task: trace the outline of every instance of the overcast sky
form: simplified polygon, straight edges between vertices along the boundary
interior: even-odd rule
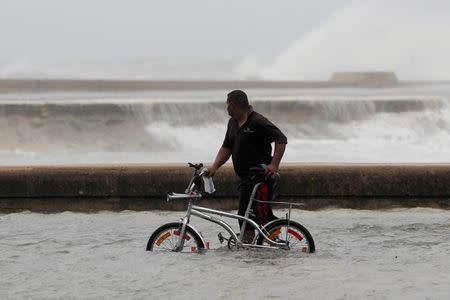
[[[43,0],[35,1],[13,0],[0,0],[0,35],[2,39],[0,56],[4,59],[12,59],[19,56],[35,57],[44,56],[56,57],[93,58],[99,56],[114,57],[205,56],[209,57],[240,56],[255,53],[270,55],[281,51],[291,42],[327,18],[339,6],[349,1],[342,0],[302,1],[297,0],[279,1],[248,0],[234,1],[193,0],[173,1],[155,1],[81,0]]]
[[[142,62],[149,63],[144,73],[148,75],[159,67],[163,72],[152,75],[186,76],[186,71],[178,63],[176,73],[167,70],[181,60],[186,62],[231,59],[236,65],[217,68],[209,72],[226,76],[253,76],[267,78],[315,79],[328,77],[333,70],[357,70],[361,69],[394,70],[406,78],[450,79],[450,59],[450,1],[442,0],[314,0],[239,0],[218,1],[210,0],[148,1],[140,0],[0,0],[0,77],[6,77],[28,72],[34,74],[42,69],[56,75],[63,69],[67,77],[73,73],[68,66],[61,67],[61,62],[110,61],[106,66],[119,62],[139,61],[137,68],[143,69]],[[106,70],[105,64],[98,76],[104,76],[121,70],[121,66],[116,64],[116,70]],[[51,61],[59,61],[60,70],[51,72],[56,67],[51,65]],[[83,74],[97,76],[93,68]],[[165,66],[156,67],[154,61]]]

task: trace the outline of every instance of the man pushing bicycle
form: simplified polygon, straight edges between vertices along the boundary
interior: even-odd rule
[[[277,172],[287,144],[287,137],[271,122],[267,118],[253,110],[248,101],[246,93],[240,90],[234,90],[227,95],[227,111],[230,116],[224,141],[218,152],[214,162],[208,169],[209,175],[214,176],[215,172],[232,156],[233,165],[234,169],[240,180],[239,187],[239,207],[238,214],[243,216],[247,208],[251,194],[256,183],[252,178],[251,168],[260,167],[262,164],[267,166],[265,170],[266,174],[270,176]],[[275,218],[269,205],[265,207],[269,210],[261,213],[261,209],[253,209],[254,215],[251,217],[256,221],[266,223]],[[251,241],[254,236],[254,229],[245,229],[243,241]],[[272,158],[272,143],[275,143],[274,152]],[[263,214],[264,220],[260,221]],[[238,222],[242,227],[242,221]]]

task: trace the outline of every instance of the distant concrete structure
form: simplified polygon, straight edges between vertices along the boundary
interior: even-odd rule
[[[330,80],[312,80],[308,81],[288,80],[180,80],[131,80],[71,79],[0,79],[0,94],[9,93],[35,93],[58,92],[140,92],[160,90],[169,91],[200,90],[208,90],[221,89],[225,90],[236,89],[250,89],[254,88],[263,89],[331,88],[359,86],[376,87],[383,87],[386,85],[394,85],[398,83],[395,74],[391,72],[339,72],[334,74]]]
[[[395,73],[391,71],[379,71],[357,72],[334,72],[329,80],[335,83],[348,85],[359,86],[371,87],[390,86],[397,85],[398,81],[397,77]]]

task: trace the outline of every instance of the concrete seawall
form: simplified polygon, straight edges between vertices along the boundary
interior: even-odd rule
[[[145,91],[180,91],[185,90],[238,89],[250,89],[254,88],[263,89],[274,89],[281,88],[286,89],[295,88],[325,88],[348,87],[370,87],[399,86],[420,84],[422,82],[388,82],[386,85],[384,81],[377,80],[374,85],[371,78],[353,76],[349,81],[346,76],[344,81],[339,75],[338,80],[320,81],[316,81],[262,80],[107,80],[59,79],[0,79],[0,93],[34,93],[54,91],[65,92],[122,92]]]
[[[412,86],[432,84],[450,84],[450,81],[407,81],[397,80],[395,74],[387,74],[376,72],[340,72],[332,75],[331,80],[311,80],[307,81],[287,80],[116,80],[94,79],[0,79],[0,94],[19,93],[73,92],[126,92],[163,91],[209,90],[220,89],[228,90],[235,89],[286,89],[319,88],[360,87],[374,88]]]
[[[185,90],[233,89],[238,88],[244,89],[257,88],[302,88],[306,87],[311,88],[318,87],[322,88],[331,87],[347,86],[348,84],[330,82],[326,81],[274,81],[252,80],[106,80],[48,79],[0,79],[0,93],[20,93],[58,91],[83,92],[124,92],[143,91],[166,90],[170,91]]]
[[[65,210],[80,211],[115,210],[146,210],[155,209],[182,210],[186,207],[183,201],[167,203],[164,196],[167,191],[183,192],[191,175],[191,169],[184,165],[129,165],[105,166],[60,166],[38,167],[0,167],[0,211],[32,210],[37,211],[61,211]],[[282,178],[278,199],[306,203],[306,209],[317,209],[331,206],[373,209],[377,208],[425,206],[429,207],[450,208],[450,164],[403,165],[351,164],[339,165],[317,164],[285,164],[281,170]],[[216,193],[205,197],[197,204],[222,209],[235,209],[237,205],[236,177],[230,167],[224,167],[215,176]]]

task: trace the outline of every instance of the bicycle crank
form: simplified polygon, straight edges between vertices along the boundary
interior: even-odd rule
[[[227,241],[227,243],[229,239],[224,237],[222,234],[222,232],[219,232],[218,234],[218,238],[220,243],[223,244],[224,241]]]

